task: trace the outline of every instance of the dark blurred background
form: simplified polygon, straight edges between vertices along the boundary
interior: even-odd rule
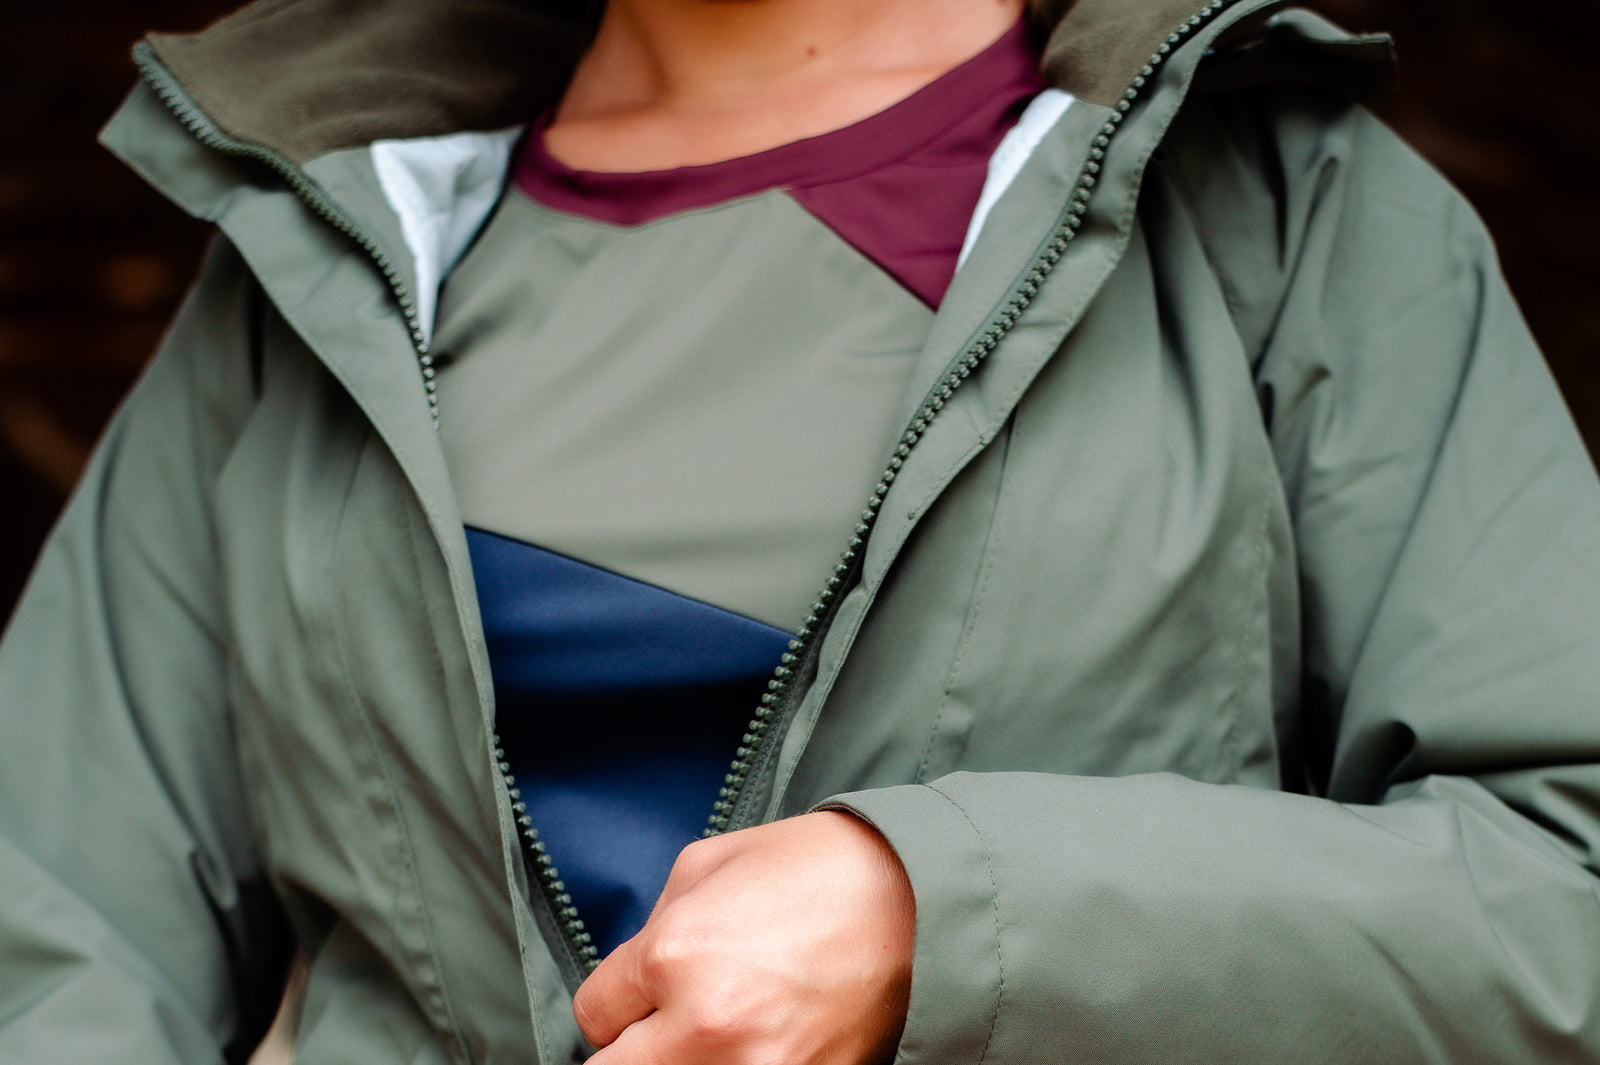
[[[31,562],[105,420],[151,350],[194,270],[206,230],[159,199],[94,143],[94,134],[135,78],[127,48],[145,29],[196,29],[236,5],[214,0],[60,0],[53,4],[9,4],[0,50],[0,475],[0,616],[7,617]],[[1393,31],[1399,42],[1402,77],[1380,112],[1467,193],[1494,232],[1514,291],[1538,336],[1594,453],[1600,452],[1600,218],[1600,104],[1592,49],[1600,31],[1600,4],[1562,0],[1313,0],[1310,5],[1352,29]]]

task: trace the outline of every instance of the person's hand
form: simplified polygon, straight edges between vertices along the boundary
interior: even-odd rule
[[[591,1065],[875,1065],[891,1058],[904,1025],[910,985],[914,908],[910,884],[896,854],[874,828],[848,813],[825,810],[697,842],[683,850],[645,927],[606,958],[577,991],[572,1009],[583,1033],[599,1050]]]

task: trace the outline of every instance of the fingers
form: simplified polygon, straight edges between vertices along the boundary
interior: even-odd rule
[[[694,1056],[684,1056],[684,1048],[672,1036],[670,1023],[663,1013],[655,1013],[628,1027],[614,1040],[589,1059],[586,1065],[701,1065]]]
[[[605,1047],[617,1040],[626,1027],[651,1015],[662,1004],[652,977],[661,967],[650,962],[658,952],[659,914],[716,865],[716,841],[699,841],[688,846],[679,855],[644,930],[611,953],[582,984],[573,1000],[574,1015],[586,1038],[597,1047]]]
[[[670,1005],[631,1025],[588,1061],[587,1065],[746,1065],[753,1062],[810,1063],[819,1060],[804,1053],[789,1053],[780,1037],[785,1025],[760,1011],[752,1011],[740,996],[725,991],[713,994],[705,1000]]]
[[[573,1014],[585,1037],[596,1047],[605,1047],[616,1041],[628,1027],[651,1017],[657,1007],[653,990],[644,976],[640,950],[635,939],[616,948],[585,980],[573,998]]]

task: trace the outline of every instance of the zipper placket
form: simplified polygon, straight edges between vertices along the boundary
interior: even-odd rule
[[[417,360],[433,427],[437,430],[439,420],[435,364],[416,303],[397,267],[382,248],[292,160],[268,146],[246,141],[224,132],[190,100],[186,92],[160,61],[148,43],[142,41],[133,48],[133,59],[145,81],[179,122],[201,144],[222,154],[257,161],[271,168],[316,215],[359,246],[379,270],[394,297],[404,319]]]
[[[772,674],[742,738],[702,835],[710,838],[734,826],[749,780],[763,770],[775,753],[783,722],[788,720],[803,693],[791,685],[792,678],[813,669],[820,637],[845,591],[859,578],[864,546],[893,483],[910,454],[955,392],[981,365],[1016,324],[1077,234],[1109,145],[1144,88],[1176,48],[1236,0],[1213,0],[1166,37],[1129,85],[1098,132],[1072,194],[1029,266],[1018,276],[996,312],[930,390],[900,438],[855,527],[848,544]]]

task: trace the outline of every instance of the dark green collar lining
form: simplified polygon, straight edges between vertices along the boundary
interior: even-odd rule
[[[362,0],[259,0],[195,34],[151,34],[149,45],[179,85],[219,128],[239,139],[269,147],[298,162],[384,138],[440,135],[465,130],[497,129],[524,122],[558,99],[585,40],[584,8],[576,3],[516,3],[505,0],[408,0],[404,3],[373,3]]]

